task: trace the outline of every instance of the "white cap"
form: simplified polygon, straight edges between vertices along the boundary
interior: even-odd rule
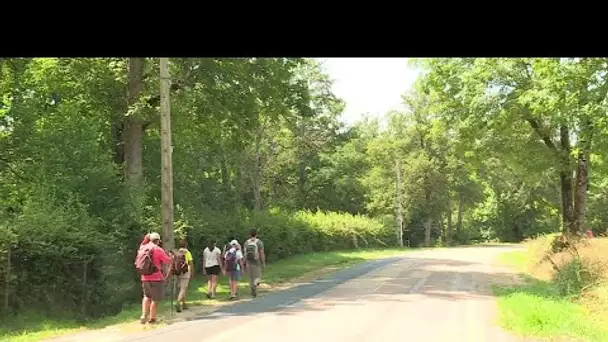
[[[230,244],[231,245],[235,246],[239,245],[238,241],[235,239],[231,241]]]
[[[151,233],[150,232],[149,238],[150,236],[150,241],[154,241],[162,239],[161,238],[159,234],[155,232]]]

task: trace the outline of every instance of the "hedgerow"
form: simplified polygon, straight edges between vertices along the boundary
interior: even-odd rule
[[[210,239],[215,239],[219,245],[227,243],[233,238],[243,242],[247,237],[250,229],[254,227],[265,244],[267,259],[271,261],[297,254],[319,251],[324,251],[350,249],[364,247],[375,247],[391,245],[394,241],[394,234],[392,228],[378,221],[365,216],[319,211],[314,213],[309,211],[300,211],[295,213],[267,212],[245,212],[238,214],[225,214],[209,211],[198,215],[191,215],[184,233],[193,249],[199,254]]]
[[[139,299],[140,293],[138,280],[133,267],[133,261],[138,242],[146,231],[155,230],[162,234],[159,217],[152,217],[147,228],[114,229],[110,223],[90,216],[85,207],[72,203],[58,205],[52,201],[37,200],[26,203],[22,212],[7,224],[0,227],[0,269],[4,275],[8,270],[8,249],[11,253],[9,278],[0,279],[0,288],[9,295],[9,309],[3,308],[3,313],[17,313],[26,309],[65,314],[74,317],[86,317],[118,312],[124,304]],[[391,245],[394,238],[391,227],[364,216],[327,212],[316,212],[302,211],[294,213],[264,212],[221,213],[212,211],[196,212],[178,211],[175,235],[176,240],[186,238],[195,257],[195,266],[200,269],[202,251],[211,239],[216,239],[220,246],[232,239],[245,240],[251,228],[256,228],[265,244],[267,260],[271,262],[297,254],[319,251],[341,250]],[[125,236],[124,231],[132,231],[134,236]]]

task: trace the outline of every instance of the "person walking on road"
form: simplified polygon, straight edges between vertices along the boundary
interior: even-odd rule
[[[249,239],[247,239],[243,245],[244,254],[246,263],[245,265],[252,297],[257,297],[257,289],[260,283],[263,269],[265,268],[265,258],[263,241],[258,238],[256,229],[251,229],[249,233]]]
[[[181,258],[179,263],[183,263],[186,265],[180,265],[183,269],[178,276],[179,278],[179,292],[177,300],[176,309],[178,313],[183,310],[187,310],[186,299],[185,299],[187,290],[192,274],[194,274],[194,269],[193,258],[191,253],[188,249],[187,241],[181,239],[178,252]]]
[[[224,272],[229,276],[230,286],[231,291],[229,299],[233,300],[238,298],[238,282],[240,278],[241,273],[245,268],[243,261],[243,255],[239,244],[237,240],[232,240],[229,245],[231,246],[227,250],[224,255]]]
[[[207,297],[211,299],[215,297],[216,293],[217,283],[217,276],[223,271],[221,267],[221,250],[216,246],[216,242],[213,238],[203,252],[203,274],[209,276],[208,283],[208,287]]]
[[[157,306],[162,298],[164,287],[164,277],[161,270],[163,264],[169,265],[172,261],[171,257],[159,246],[161,239],[159,234],[154,232],[149,234],[149,242],[141,244],[136,257],[135,265],[138,272],[141,276],[143,294],[142,305],[142,314],[139,321],[143,324],[147,323],[145,318],[149,317],[148,323],[153,324],[157,322]]]

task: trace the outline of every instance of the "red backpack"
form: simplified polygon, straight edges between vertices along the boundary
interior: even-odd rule
[[[140,275],[151,275],[158,272],[158,268],[154,265],[153,258],[153,254],[155,247],[150,247],[152,246],[145,245],[138,250],[138,252],[135,263],[135,267]]]

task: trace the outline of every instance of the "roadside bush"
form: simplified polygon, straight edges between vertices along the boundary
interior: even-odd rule
[[[7,286],[7,279],[10,285],[13,281],[14,275],[9,272],[8,264],[10,253],[15,243],[16,237],[9,228],[8,220],[4,224],[0,223],[0,276],[0,288],[2,291],[2,304],[0,307],[0,314],[6,315],[11,312],[6,309],[4,301],[7,295],[10,297],[11,288]]]
[[[540,279],[554,282],[561,295],[575,297],[584,296],[586,292],[592,290],[596,287],[608,284],[608,239],[604,238],[582,239],[578,241],[567,241],[572,244],[570,248],[559,249],[558,247],[563,246],[563,237],[558,234],[551,234],[536,238],[527,242],[527,253],[529,260],[529,267],[531,274]]]
[[[120,246],[100,219],[90,216],[86,207],[70,200],[63,205],[54,204],[53,198],[43,193],[30,198],[24,205],[22,212],[7,224],[3,230],[12,231],[11,241],[0,241],[0,252],[1,266],[4,276],[8,268],[8,248],[10,248],[9,312],[17,312],[26,310],[35,310],[73,317],[81,317],[119,312],[126,297],[133,294],[131,290],[134,284],[132,268],[126,269]],[[2,279],[3,290],[6,291],[6,282]],[[102,231],[108,230],[107,234]]]
[[[294,214],[295,218],[305,222],[311,229],[317,233],[318,240],[315,242],[319,245],[312,247],[317,251],[325,251],[343,249],[353,249],[364,247],[385,246],[389,244],[394,244],[395,239],[394,230],[378,221],[361,215],[355,215],[331,212],[325,212],[319,211],[315,213],[308,211],[301,211]]]
[[[393,229],[376,220],[364,216],[329,212],[316,212],[302,211],[291,214],[277,212],[248,212],[240,214],[224,214],[217,212],[208,211],[200,213],[190,212],[186,214],[188,223],[191,227],[188,231],[188,238],[194,254],[199,256],[210,238],[217,238],[219,247],[233,239],[244,241],[248,236],[249,228],[256,228],[261,238],[265,242],[267,259],[272,261],[288,257],[292,255],[320,251],[342,250],[393,245],[395,240]]]
[[[84,272],[83,268],[84,262],[93,259],[100,249],[99,243],[101,239],[96,235],[94,227],[97,223],[80,208],[69,209],[55,206],[45,196],[43,200],[30,200],[24,205],[23,212],[11,224],[12,231],[17,232],[15,241],[11,247],[11,275],[10,290],[11,306],[17,309],[34,306],[44,310],[71,311],[80,312],[85,296],[83,282]],[[90,280],[94,282],[94,276],[89,276]]]
[[[570,262],[565,264],[555,275],[555,282],[561,295],[569,297],[573,296],[575,297],[581,295],[586,286],[592,283],[593,276],[581,261],[579,258],[573,258]]]

